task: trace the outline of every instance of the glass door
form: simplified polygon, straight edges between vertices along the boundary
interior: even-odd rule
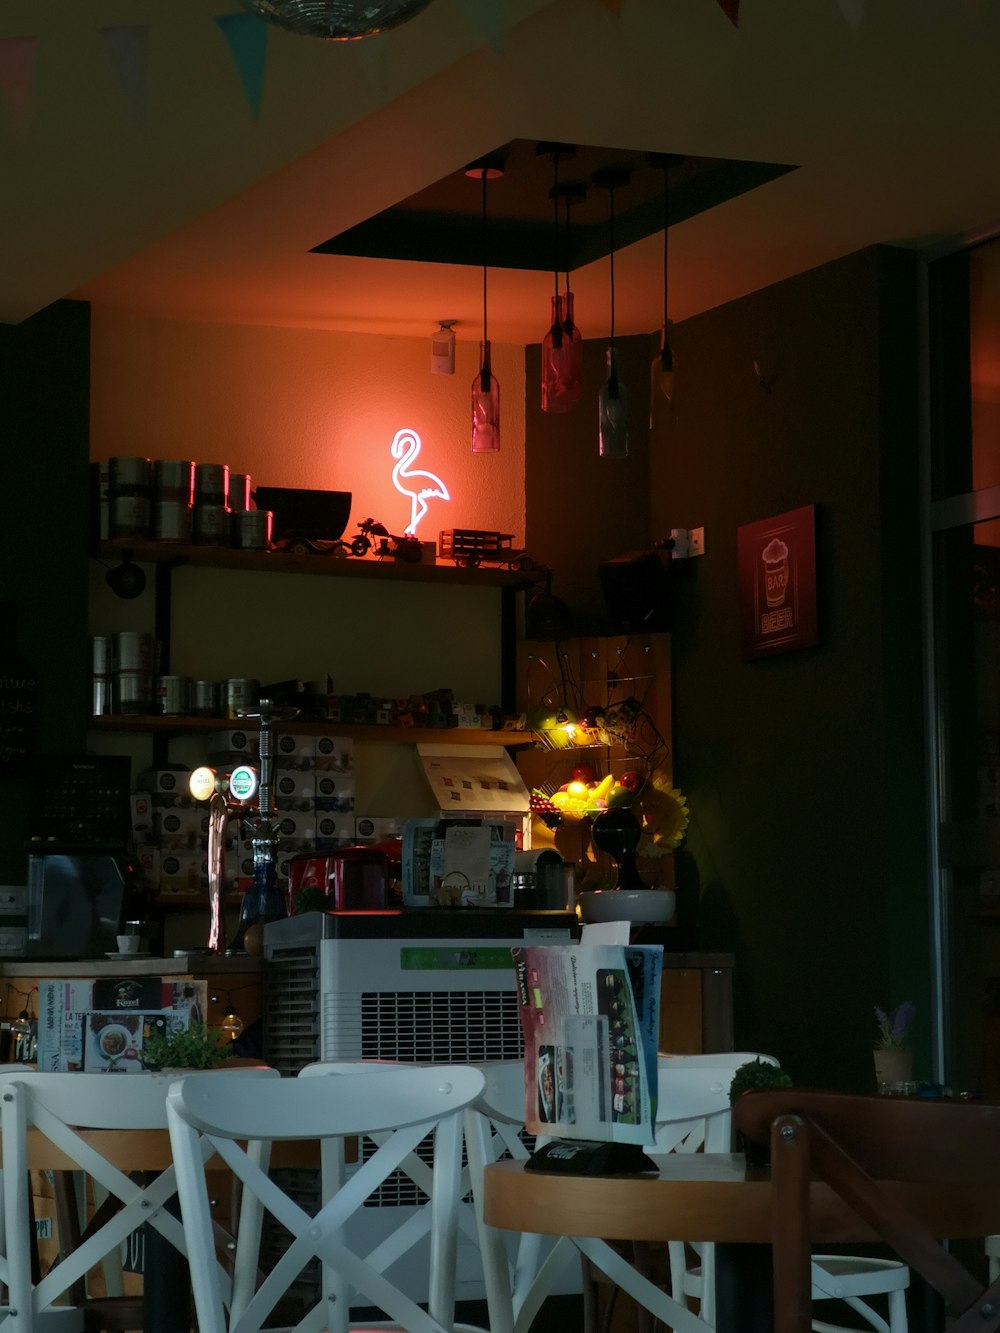
[[[930,586],[933,626],[933,740],[937,759],[935,784],[940,995],[939,1065],[944,1082],[954,1088],[1000,1098],[1000,239],[991,239],[928,264],[930,407]]]

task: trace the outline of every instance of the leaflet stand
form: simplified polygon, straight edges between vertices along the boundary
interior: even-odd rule
[[[658,1167],[638,1144],[614,1142],[553,1140],[537,1151],[525,1162],[525,1169],[542,1172],[590,1176],[601,1176],[658,1173]]]

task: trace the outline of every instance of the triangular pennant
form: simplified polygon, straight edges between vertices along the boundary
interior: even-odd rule
[[[26,128],[31,116],[32,94],[37,38],[33,37],[0,37],[0,97],[6,106],[16,130],[22,133]]]
[[[865,0],[838,0],[839,7],[845,19],[855,31],[859,28],[864,16]]]
[[[145,109],[148,42],[148,24],[119,26],[100,29],[99,33],[109,56],[113,75],[133,120],[142,120]]]
[[[738,26],[739,14],[740,0],[717,0],[718,4],[734,26]]]
[[[456,0],[457,7],[474,34],[502,54],[505,46],[506,18],[506,0]]]
[[[387,40],[379,34],[350,43],[356,51],[376,94],[383,95],[387,93],[387,68],[386,64]]]
[[[268,24],[253,13],[218,15],[214,18],[227,42],[242,83],[248,103],[255,117],[259,116],[268,36]]]

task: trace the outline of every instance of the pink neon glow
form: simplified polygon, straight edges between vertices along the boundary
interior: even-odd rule
[[[409,470],[409,466],[416,458],[422,447],[421,439],[414,430],[403,429],[396,432],[390,448],[393,456],[397,461],[392,471],[392,480],[395,487],[401,494],[409,496],[411,503],[411,513],[410,522],[404,530],[406,535],[416,536],[417,526],[428,510],[427,500],[434,497],[449,502],[450,493],[442,480],[434,474],[421,470]]]

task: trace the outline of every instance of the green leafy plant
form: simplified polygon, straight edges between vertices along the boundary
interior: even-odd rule
[[[735,1071],[730,1085],[729,1096],[731,1104],[736,1102],[743,1093],[760,1089],[788,1088],[793,1086],[793,1079],[779,1066],[758,1058],[740,1065]]]
[[[325,912],[329,908],[330,903],[324,891],[317,886],[310,886],[299,890],[295,895],[293,903],[294,914],[301,914],[313,911]]]
[[[219,1033],[203,1024],[193,1024],[188,1028],[168,1034],[153,1033],[145,1039],[142,1051],[142,1062],[149,1069],[178,1068],[203,1070],[216,1068],[233,1054],[232,1042],[220,1042]]]

